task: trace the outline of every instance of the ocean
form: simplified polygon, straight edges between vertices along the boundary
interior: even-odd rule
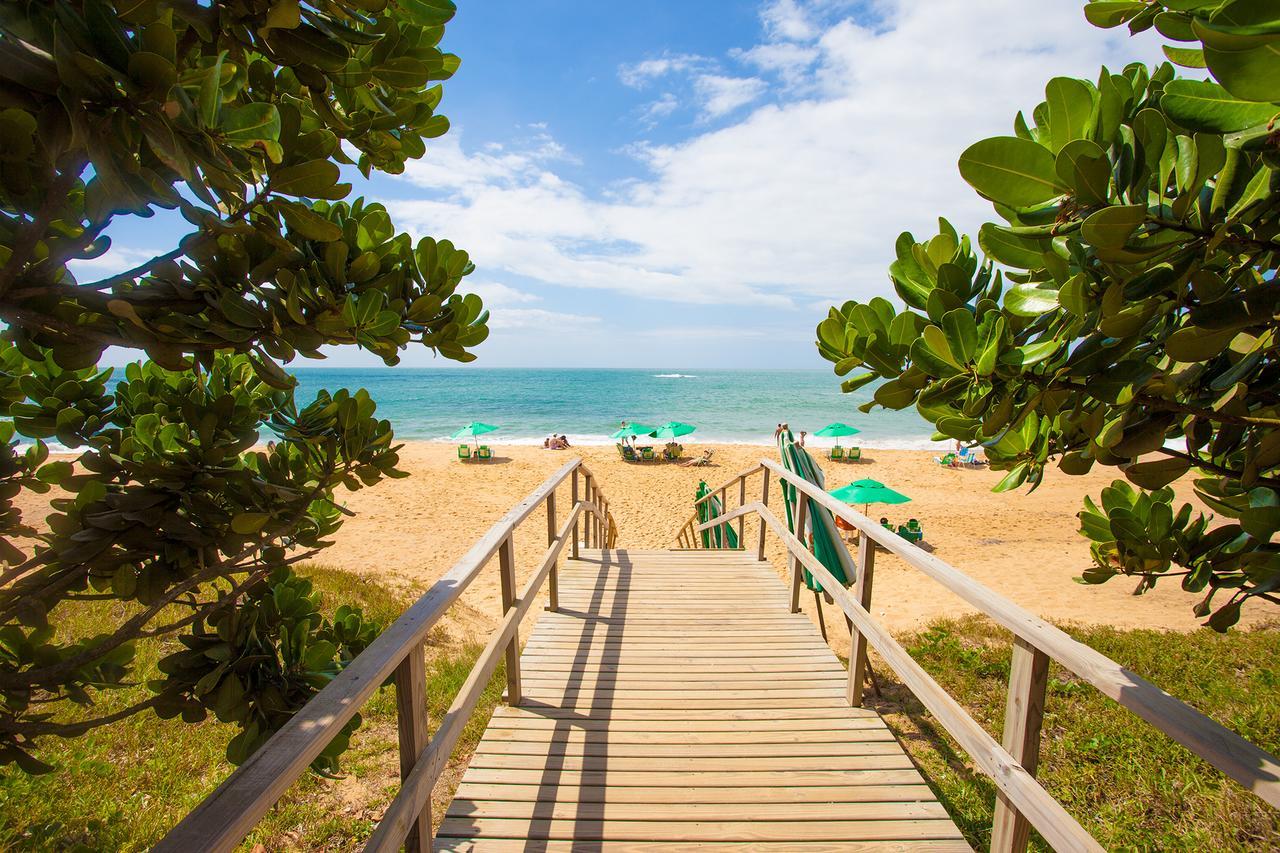
[[[303,368],[293,371],[300,381],[296,399],[303,405],[318,389],[366,388],[378,404],[378,416],[391,420],[398,438],[443,441],[463,425],[476,420],[502,427],[488,438],[490,444],[541,444],[550,433],[564,434],[577,444],[607,444],[622,420],[655,426],[674,419],[699,427],[683,443],[771,443],[777,422],[788,422],[794,432],[813,432],[836,420],[860,428],[860,435],[841,440],[841,444],[894,449],[932,449],[932,427],[913,410],[860,413],[856,406],[870,399],[871,389],[864,388],[853,394],[840,393],[840,380],[829,370],[517,369],[469,368]]]

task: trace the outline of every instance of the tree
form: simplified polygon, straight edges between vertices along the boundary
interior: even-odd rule
[[[463,362],[488,333],[480,299],[456,293],[472,262],[448,241],[397,234],[384,207],[351,200],[340,167],[397,174],[449,125],[435,110],[459,59],[437,47],[455,6],[442,0],[57,0],[0,3],[0,319],[8,325],[0,345],[0,436],[0,558],[0,759],[34,772],[48,769],[30,751],[40,735],[71,736],[143,709],[196,722],[210,712],[239,728],[226,753],[240,763],[368,643],[378,628],[348,607],[323,620],[309,584],[290,569],[327,545],[346,514],[334,495],[401,476],[392,430],[365,391],[325,393],[299,404],[283,364],[332,344],[363,348],[393,365],[410,342]],[[77,279],[67,264],[107,253],[111,223],[160,210],[177,210],[193,229],[173,250],[98,282]],[[146,637],[172,641],[149,699],[116,714],[67,721],[67,703],[90,706],[99,691],[130,683],[133,641]],[[69,637],[59,630],[60,613],[83,600],[124,602],[126,614],[110,636]],[[14,498],[62,486],[43,533],[24,523]],[[107,346],[142,351],[149,360],[128,366],[119,382],[97,366]],[[353,723],[316,762],[318,771],[333,772]],[[46,438],[81,451],[75,463],[49,460]],[[34,537],[34,548],[24,552],[14,537]]]
[[[1280,96],[1280,8],[1265,0],[1134,2],[1096,1],[1084,10],[1094,24],[1156,30],[1173,41],[1200,45],[1165,47],[1169,58],[1187,67],[1207,67],[1214,80],[1178,79],[1172,66],[1131,65],[1118,75],[1103,69],[1096,82],[1058,77],[1048,82],[1045,102],[1014,120],[1014,135],[980,140],[961,154],[959,172],[1004,221],[982,225],[976,241],[985,259],[945,221],[925,243],[903,233],[889,275],[905,307],[900,313],[883,297],[833,308],[817,330],[818,348],[835,367],[850,392],[880,378],[870,407],[916,408],[942,436],[984,446],[993,468],[1008,472],[995,490],[1038,484],[1048,463],[1077,476],[1101,464],[1124,474],[1078,514],[1095,563],[1080,580],[1100,584],[1120,574],[1139,578],[1138,593],[1165,577],[1180,577],[1184,590],[1205,593],[1194,610],[1220,631],[1235,623],[1246,598],[1280,601],[1280,549],[1273,540],[1280,525],[1280,293],[1274,280],[1280,244],[1280,136],[1274,128]],[[1169,484],[1190,472],[1198,498],[1229,521],[1215,526],[1187,503],[1176,509]]]

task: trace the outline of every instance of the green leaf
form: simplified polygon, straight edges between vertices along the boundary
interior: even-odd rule
[[[415,22],[424,26],[436,26],[444,24],[451,20],[456,13],[456,5],[450,0],[398,0],[399,4],[407,11]]]
[[[336,224],[324,218],[303,204],[276,199],[274,203],[283,216],[289,228],[310,239],[330,243],[342,239],[342,229]]]
[[[1146,9],[1148,4],[1139,0],[1093,0],[1084,7],[1084,13],[1087,20],[1095,26],[1102,28],[1111,28],[1121,25]]]
[[[240,535],[248,536],[259,532],[270,519],[270,514],[258,512],[243,512],[235,515],[231,521],[231,530]]]
[[[1206,61],[1203,49],[1179,48],[1163,45],[1162,49],[1167,58],[1173,63],[1182,67],[1201,69],[1206,67]]]
[[[1132,482],[1145,489],[1159,489],[1175,481],[1188,472],[1191,467],[1191,461],[1177,457],[1171,457],[1134,463],[1123,468],[1126,477]]]
[[[1232,95],[1246,101],[1267,102],[1280,101],[1280,38],[1251,48],[1238,50],[1220,50],[1206,45],[1204,49],[1205,64],[1212,75]]]
[[[1174,121],[1188,129],[1225,133],[1236,132],[1268,122],[1280,109],[1272,104],[1262,104],[1235,97],[1220,85],[1207,81],[1177,79],[1166,84],[1160,103],[1161,108]]]
[[[1058,294],[1056,290],[1041,288],[1031,285],[1019,285],[1010,289],[1004,299],[1004,307],[1008,312],[1017,316],[1036,317],[1059,308]]]
[[[288,195],[312,198],[323,198],[335,185],[340,175],[339,167],[330,160],[317,159],[278,169],[270,174],[270,186],[273,191]]]
[[[1096,247],[1106,249],[1121,249],[1137,229],[1145,221],[1146,209],[1142,205],[1109,206],[1092,214],[1084,221],[1081,230],[1082,238]]]
[[[1034,142],[1015,137],[995,137],[974,143],[962,153],[959,163],[960,174],[975,190],[988,199],[1014,207],[1026,207],[1055,198],[1063,193],[1064,189],[1057,177],[1054,166],[1054,156],[1049,150]]]
[[[1050,80],[1046,87],[1046,101],[1048,105],[1049,127],[1052,150],[1056,153],[1072,140],[1085,138],[1088,122],[1093,109],[1093,96],[1091,88],[1079,79],[1057,77]]]
[[[228,108],[223,111],[220,126],[226,140],[241,147],[248,147],[266,141],[278,141],[281,128],[280,116],[275,105],[267,103],[252,103],[241,106]]]
[[[1037,269],[1044,265],[1043,253],[1050,249],[1051,240],[1047,238],[1026,237],[1013,233],[1007,228],[991,223],[986,223],[980,229],[978,239],[979,245],[987,256],[1007,266],[1022,269]]]

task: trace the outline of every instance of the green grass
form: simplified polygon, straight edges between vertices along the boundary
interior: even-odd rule
[[[48,739],[39,756],[58,768],[52,773],[32,778],[13,768],[0,769],[0,849],[141,850],[153,844],[231,772],[223,751],[235,728],[210,719],[195,725],[160,719],[148,712],[70,740]],[[347,849],[360,846],[399,787],[394,689],[379,690],[362,711],[364,721],[343,758],[344,779],[326,780],[309,773],[293,786],[247,840],[247,846],[260,842],[270,849]],[[385,625],[394,620],[409,603],[372,581],[339,571],[311,566],[300,570],[314,581],[327,613],[343,603],[356,604]],[[433,730],[460,689],[482,647],[451,643],[438,631],[428,639],[427,696]],[[436,802],[446,802],[502,691],[503,676],[500,670],[485,692],[435,795]],[[122,606],[81,605],[67,621],[67,630],[79,636],[97,633],[120,620]],[[92,711],[105,714],[146,696],[142,686],[106,694]],[[139,683],[151,676],[157,659],[169,651],[163,643],[151,642],[138,645]]]
[[[1280,814],[1142,720],[1055,664],[1051,667],[1039,773],[1040,782],[1106,849],[1216,851],[1280,849]],[[1272,753],[1280,753],[1280,630],[1259,630],[1219,635],[1206,630],[1189,634],[1064,627],[1069,633]],[[902,639],[912,656],[998,740],[1002,731],[1010,658],[1011,634],[980,617],[943,621]],[[885,715],[970,843],[983,850],[989,845],[995,788],[921,705],[879,665],[883,699],[868,698],[868,703]],[[1033,838],[1033,849],[1049,850],[1041,839]]]

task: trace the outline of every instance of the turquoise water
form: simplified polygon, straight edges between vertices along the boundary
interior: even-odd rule
[[[612,443],[608,437],[623,420],[655,426],[672,419],[693,424],[699,429],[685,441],[771,443],[776,423],[786,421],[797,434],[801,430],[814,431],[835,420],[849,423],[862,430],[855,443],[872,448],[930,448],[931,427],[913,411],[860,413],[856,406],[870,398],[869,388],[850,395],[840,393],[838,378],[828,370],[739,370],[419,368],[372,369],[312,368],[296,370],[299,404],[309,401],[318,389],[366,388],[378,404],[378,415],[392,421],[398,438],[442,441],[466,422],[479,421],[502,426],[490,439],[491,444],[540,444],[549,433],[566,434],[573,443]]]

